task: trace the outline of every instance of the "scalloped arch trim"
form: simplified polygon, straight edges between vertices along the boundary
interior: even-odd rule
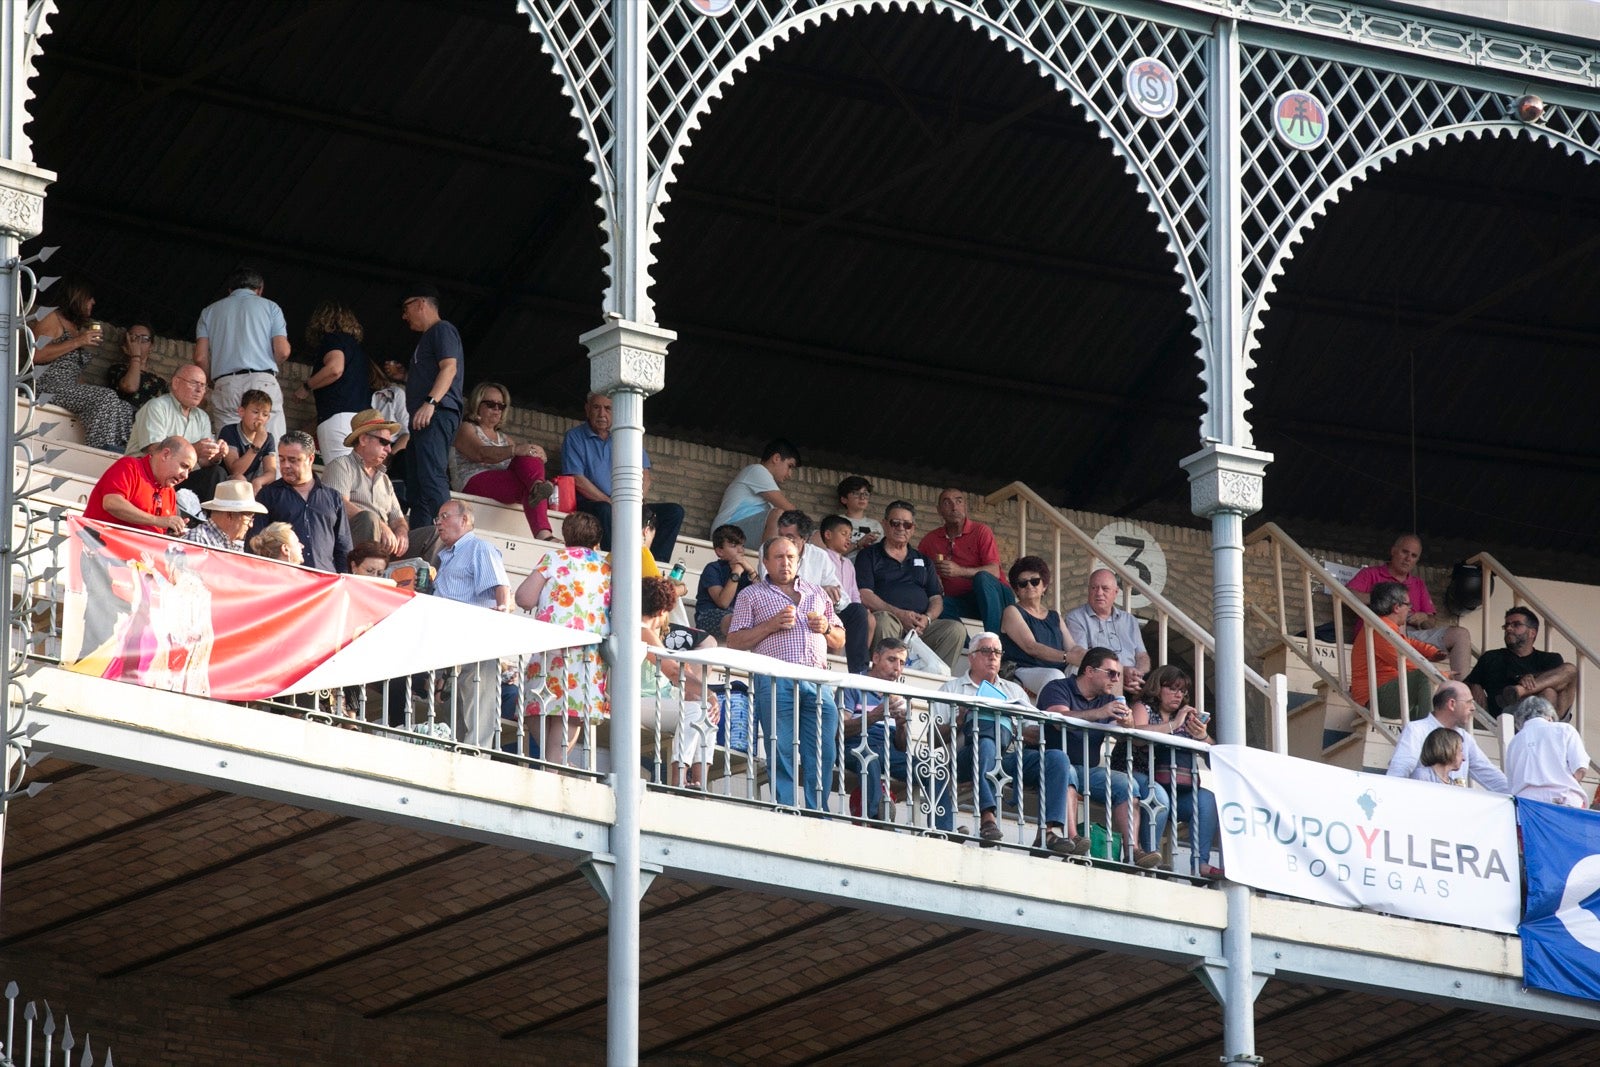
[[[1302,212],[1272,258],[1251,308],[1242,356],[1245,392],[1250,388],[1249,375],[1255,366],[1253,354],[1259,347],[1259,334],[1265,315],[1270,309],[1270,299],[1296,250],[1313,227],[1346,192],[1395,161],[1426,149],[1472,138],[1501,137],[1523,138],[1561,148],[1591,164],[1600,162],[1600,151],[1543,127],[1507,120],[1487,120],[1440,127],[1405,138],[1368,155],[1333,182]]]
[[[1156,192],[1134,160],[1134,154],[1103,113],[1083,93],[1069,74],[1059,69],[1026,42],[979,11],[955,0],[832,0],[774,24],[748,44],[724,66],[691,107],[651,185],[645,249],[638,250],[648,290],[653,287],[662,208],[670,202],[672,185],[679,165],[714,103],[751,63],[797,34],[843,16],[875,11],[942,14],[983,33],[1034,66],[1040,77],[1052,80],[1060,91],[1067,93],[1120,160],[1144,198],[1147,211],[1156,216],[1158,228],[1179,279],[1200,351],[1203,396],[1210,407],[1207,369],[1209,340],[1203,327],[1205,302],[1175,237],[1174,228]]]

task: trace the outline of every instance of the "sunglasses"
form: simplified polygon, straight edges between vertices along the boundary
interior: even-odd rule
[[[1044,586],[1044,579],[1041,577],[1033,577],[1029,578],[1022,578],[1018,580],[1016,584],[1018,588],[1026,588],[1040,586]]]
[[[891,520],[887,523],[891,528],[906,530],[910,530],[915,528],[915,522],[910,520]]]
[[[374,434],[369,436],[369,438],[384,448],[393,448],[395,443],[393,439],[386,438]]]
[[[1098,667],[1088,669],[1099,671],[1104,674],[1110,679],[1114,681],[1122,677],[1120,670],[1111,670]]]
[[[486,407],[495,410],[504,411],[507,406],[505,403],[486,399],[480,402],[480,407]]]

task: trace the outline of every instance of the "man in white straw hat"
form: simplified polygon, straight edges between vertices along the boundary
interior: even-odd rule
[[[245,549],[244,540],[255,514],[265,514],[266,508],[256,502],[251,484],[247,481],[236,479],[219,483],[213,499],[200,505],[207,513],[204,521],[188,530],[184,539],[204,546],[241,552]]]
[[[402,553],[408,544],[409,527],[385,467],[386,461],[402,428],[397,423],[387,420],[378,410],[369,408],[358,413],[343,443],[353,451],[327,463],[321,481],[342,496],[354,542],[374,541],[391,557]]]

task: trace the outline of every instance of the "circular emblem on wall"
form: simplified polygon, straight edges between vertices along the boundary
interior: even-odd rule
[[[688,0],[691,6],[703,15],[712,16],[720,16],[733,8],[735,0]]]
[[[1106,525],[1094,537],[1094,542],[1107,559],[1116,561],[1125,570],[1133,574],[1158,594],[1163,591],[1168,573],[1167,562],[1163,551],[1154,537],[1142,527],[1132,522],[1117,520]],[[1134,609],[1146,607],[1151,601],[1136,590],[1132,593],[1131,604]]]
[[[1328,118],[1326,110],[1320,101],[1310,93],[1300,90],[1291,90],[1280,95],[1273,105],[1273,124],[1279,138],[1289,146],[1302,151],[1309,151],[1322,145],[1328,138]]]
[[[1159,119],[1171,114],[1177,104],[1177,90],[1176,79],[1168,66],[1159,59],[1146,57],[1134,60],[1127,69],[1125,83],[1125,95],[1135,110],[1149,117]]]

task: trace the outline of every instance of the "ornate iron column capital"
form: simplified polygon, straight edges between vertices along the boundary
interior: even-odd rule
[[[1224,512],[1247,516],[1260,510],[1263,504],[1263,473],[1273,457],[1268,452],[1211,442],[1201,450],[1183,459],[1181,465],[1189,475],[1191,488],[1191,510],[1198,516],[1208,518]]]
[[[588,350],[591,363],[590,389],[597,393],[633,392],[648,396],[664,389],[665,365],[667,347],[677,336],[674,331],[613,317],[606,324],[582,335],[579,340]]]
[[[43,227],[43,207],[45,190],[56,178],[55,173],[21,162],[0,159],[0,231],[15,235],[19,241],[39,235]]]

